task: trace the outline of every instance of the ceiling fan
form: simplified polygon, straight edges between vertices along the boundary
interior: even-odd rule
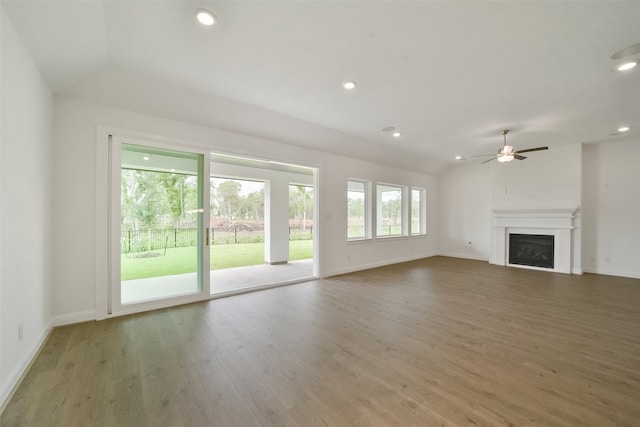
[[[504,144],[502,148],[498,151],[496,157],[487,160],[482,162],[482,164],[486,163],[495,159],[499,162],[504,163],[509,162],[515,159],[519,160],[523,160],[527,158],[526,156],[522,156],[521,154],[524,153],[537,151],[548,150],[547,146],[526,149],[515,151],[513,146],[507,145],[506,136],[510,131],[506,128],[502,133],[504,140]],[[493,156],[493,154],[487,155],[473,156],[478,157]]]

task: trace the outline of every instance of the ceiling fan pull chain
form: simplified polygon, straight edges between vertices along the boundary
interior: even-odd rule
[[[504,169],[501,168],[503,172],[504,182],[504,192],[505,196],[508,196],[509,173],[509,169],[508,167],[504,167]]]

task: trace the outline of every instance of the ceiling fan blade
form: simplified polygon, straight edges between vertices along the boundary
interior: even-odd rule
[[[546,147],[540,147],[527,149],[521,150],[516,151],[517,155],[518,154],[529,152],[540,151],[544,150],[548,150],[548,147],[544,146]]]
[[[495,156],[495,154],[485,154],[483,155],[475,155],[470,157],[482,157]]]
[[[514,158],[518,160],[523,160],[527,158],[526,156],[522,156],[518,154],[516,154],[515,153]]]
[[[483,164],[484,164],[493,160],[497,158],[495,157],[492,158],[487,160],[486,160],[480,163]]]

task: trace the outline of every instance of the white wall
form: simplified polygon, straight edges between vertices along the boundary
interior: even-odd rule
[[[507,208],[540,208],[579,207],[581,202],[581,144],[571,144],[553,147],[549,150],[527,154],[528,158],[522,161],[515,160],[506,164],[500,164],[496,161],[490,163],[491,171],[492,209]]]
[[[428,175],[383,166],[268,140],[167,119],[57,97],[55,101],[55,126],[54,183],[56,194],[54,202],[54,284],[53,308],[57,323],[65,323],[95,317],[96,247],[96,219],[99,214],[92,200],[96,191],[96,168],[105,163],[105,158],[96,159],[96,137],[98,125],[149,133],[171,141],[209,148],[213,151],[290,163],[319,168],[318,201],[321,208],[316,229],[320,240],[319,273],[324,276],[433,255],[436,247],[436,179]],[[361,243],[346,243],[346,185],[348,178],[358,178],[427,188],[429,235],[408,238],[382,239]]]
[[[22,42],[2,9],[1,48],[1,88],[2,96],[1,119],[0,202],[2,206],[1,228],[0,283],[2,298],[0,304],[1,332],[0,387],[0,405],[2,404],[50,330],[52,289],[51,270],[51,209],[53,102],[51,93]],[[18,325],[22,325],[23,337],[18,339]]]
[[[500,164],[496,161],[485,164],[470,160],[468,164],[449,169],[438,177],[440,231],[439,250],[441,254],[469,258],[490,259],[492,213],[492,209],[509,208],[540,208],[581,207],[581,180],[582,156],[580,143],[553,147],[550,151],[531,153],[526,160]],[[581,210],[575,218],[576,228],[573,233],[573,264],[576,272],[580,272],[581,264]]]
[[[457,166],[449,169],[438,177],[438,223],[439,233],[438,250],[440,254],[455,257],[489,260],[491,232],[491,194],[492,186],[489,166],[475,162],[470,164]]]
[[[640,157],[640,138],[631,141],[611,142],[584,146],[583,157],[583,197],[584,207],[583,256],[584,270],[590,272],[640,278],[640,269],[638,245],[640,241],[640,168],[638,164]]]

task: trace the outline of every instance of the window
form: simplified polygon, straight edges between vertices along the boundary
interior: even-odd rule
[[[347,197],[347,240],[353,240],[366,239],[371,237],[370,230],[370,212],[369,189],[369,182],[356,180],[348,180]]]
[[[426,190],[421,188],[411,188],[411,235],[415,235],[426,234],[426,202],[425,198]]]
[[[400,236],[407,235],[405,218],[406,206],[406,196],[405,198],[406,187],[387,184],[377,184],[377,236]]]

